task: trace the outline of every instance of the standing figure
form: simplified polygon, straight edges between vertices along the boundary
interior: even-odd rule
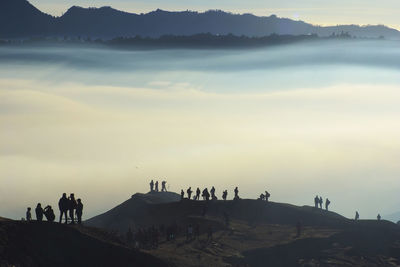
[[[359,220],[359,214],[357,210],[355,216],[355,221]]]
[[[64,192],[58,203],[59,208],[60,212],[60,215],[59,224],[60,222],[61,224],[63,215],[65,215],[65,223],[67,223],[67,212],[69,209],[69,201],[65,193]]]
[[[223,194],[222,197],[224,201],[226,201],[228,192],[226,189],[224,192],[223,190]]]
[[[191,199],[191,195],[193,191],[192,192],[191,188],[190,186],[187,190],[188,199],[190,200]]]
[[[319,200],[319,205],[322,210],[323,201],[322,197],[320,197]]]
[[[75,224],[74,216],[74,212],[77,206],[77,203],[74,196],[74,193],[71,193],[69,199],[69,215],[71,220],[71,224]]]
[[[153,192],[154,190],[154,183],[152,179],[149,185],[150,185],[150,192]]]
[[[37,221],[41,222],[43,219],[43,210],[40,203],[38,203],[36,209],[35,208],[36,217]]]
[[[200,196],[201,190],[198,188],[197,187],[195,200],[199,200],[200,198]]]
[[[28,207],[26,213],[26,219],[27,221],[31,221],[32,220],[31,209],[32,208]]]
[[[319,198],[317,194],[316,197],[314,199],[315,204],[315,208],[318,208],[319,200]]]
[[[331,202],[329,202],[331,201],[327,198],[325,202],[325,209],[328,211],[329,206]]]
[[[234,195],[235,193],[234,199],[237,200],[239,199],[238,193],[239,193],[238,187],[237,186],[234,190]]]
[[[265,198],[264,194],[261,194],[259,198],[259,200],[263,201]]]
[[[215,188],[213,185],[210,191],[211,195],[211,199],[214,200],[216,198],[215,195]]]
[[[182,188],[181,193],[181,200],[185,199],[184,198],[184,192]]]
[[[78,224],[81,224],[82,220],[83,206],[83,205],[80,198],[78,200],[77,198],[77,203],[76,212]]]
[[[208,201],[210,197],[210,195],[207,188],[205,188],[202,193],[203,200],[204,200]]]
[[[269,201],[269,197],[271,196],[269,192],[267,191],[265,191],[265,199],[267,203]]]
[[[160,191],[164,192],[167,192],[166,185],[166,181],[162,181],[162,190]]]
[[[377,220],[380,221],[381,219],[381,215],[379,213],[377,216]]]
[[[159,183],[157,180],[155,183],[155,192],[158,192],[159,190]]]

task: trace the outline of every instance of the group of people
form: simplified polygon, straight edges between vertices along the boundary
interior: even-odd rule
[[[60,212],[60,217],[59,221],[61,224],[63,216],[64,216],[66,224],[68,221],[68,212],[69,214],[70,224],[75,224],[75,214],[76,216],[78,225],[82,223],[83,206],[82,202],[80,198],[76,200],[74,195],[72,192],[68,198],[64,192],[58,203],[59,208]],[[46,217],[47,221],[51,222],[55,222],[55,215],[54,211],[50,205],[48,205],[43,209],[40,202],[35,208],[36,220],[40,222],[43,221],[43,217]],[[31,208],[28,206],[26,213],[26,219],[28,222],[32,220]]]
[[[200,200],[200,195],[205,201],[214,200],[218,200],[218,198],[215,193],[216,193],[216,189],[213,185],[209,192],[207,187],[201,191],[199,187],[196,190],[195,194],[192,199],[192,193],[194,193],[190,187],[186,190],[187,198],[187,199]],[[234,190],[234,200],[240,199],[239,196],[239,191],[237,186]],[[224,190],[222,193],[222,200],[226,200],[228,195],[228,191]],[[185,199],[185,193],[183,189],[181,189],[181,200]]]
[[[151,180],[150,185],[150,192],[160,192],[159,189],[159,183],[158,181],[154,182],[155,181]],[[166,181],[162,181],[161,184],[161,192],[167,192],[166,183],[167,183]]]
[[[66,225],[68,222],[68,217],[67,213],[69,213],[70,220],[70,224],[75,224],[75,214],[76,216],[78,225],[79,224],[81,224],[82,220],[83,209],[83,205],[81,200],[79,197],[76,201],[74,194],[75,193],[71,193],[69,197],[67,198],[66,192],[65,194],[64,192],[58,203],[60,214],[59,223],[62,223],[62,219],[64,215]]]
[[[259,200],[265,201],[264,200],[267,202],[269,201],[269,197],[271,196],[269,192],[267,191],[265,191],[265,194],[262,193],[259,198]]]
[[[49,205],[48,205],[43,209],[41,205],[41,203],[38,203],[35,209],[36,218],[39,222],[43,221],[43,217],[46,217],[47,221],[52,222],[55,220],[55,215],[53,210],[51,206]],[[26,219],[27,221],[31,221],[32,220],[31,207],[28,207],[26,213]]]
[[[316,197],[314,199],[315,208],[317,208],[319,207],[321,210],[323,206],[323,198],[320,196],[316,195]],[[325,209],[328,210],[330,203],[331,203],[329,199],[327,198],[326,197],[325,204]]]

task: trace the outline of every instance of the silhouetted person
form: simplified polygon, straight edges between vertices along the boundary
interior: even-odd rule
[[[319,198],[317,194],[316,197],[314,199],[315,204],[315,208],[318,208],[319,200]]]
[[[60,212],[60,219],[59,221],[61,224],[63,215],[65,215],[65,223],[67,223],[67,212],[69,209],[69,201],[65,193],[64,192],[58,203],[59,208]]]
[[[150,192],[153,192],[154,190],[154,183],[152,179],[149,185],[150,185]]]
[[[83,205],[80,198],[78,199],[77,200],[76,212],[78,224],[81,224],[82,222],[83,206]]]
[[[296,225],[297,233],[297,237],[300,237],[302,228],[302,224],[301,221],[298,221]]]
[[[381,219],[381,215],[379,213],[377,216],[377,220],[380,221]]]
[[[184,198],[184,192],[182,188],[181,193],[181,200],[185,199]]]
[[[359,220],[359,215],[358,211],[356,211],[355,218],[356,221]]]
[[[322,210],[323,203],[323,200],[321,196],[319,199],[319,205]]]
[[[36,209],[35,208],[36,217],[37,221],[41,222],[43,219],[43,210],[40,203],[38,203]]]
[[[28,207],[26,213],[26,219],[27,221],[31,221],[32,220],[31,209],[32,208]]]
[[[162,181],[162,190],[160,191],[164,192],[167,192],[166,185],[166,181]]]
[[[201,191],[199,187],[198,189],[197,187],[195,200],[199,200],[200,199],[200,195]]]
[[[264,194],[261,194],[259,198],[259,200],[264,201],[265,197]]]
[[[269,197],[271,196],[269,192],[267,191],[265,191],[265,199],[267,203],[269,201]]]
[[[52,222],[54,222],[55,219],[55,215],[53,210],[51,206],[49,205],[45,207],[43,212],[47,220],[47,221]]]
[[[226,189],[224,192],[223,190],[223,194],[222,197],[224,201],[227,199],[228,192]]]
[[[234,194],[235,194],[234,198],[235,200],[239,199],[238,193],[239,193],[238,187],[237,186],[234,190]]]
[[[159,187],[158,189],[159,185],[159,183],[157,180],[155,183],[155,192],[158,192],[159,191]]]
[[[202,193],[203,200],[204,200],[208,201],[210,197],[210,195],[207,188],[205,188]]]
[[[216,197],[215,196],[215,188],[213,185],[210,191],[211,195],[211,199],[213,199],[213,201]]]
[[[331,201],[327,198],[325,202],[325,209],[328,211],[329,206],[331,202],[329,202]]]
[[[193,191],[192,192],[191,188],[190,186],[187,190],[188,199],[190,200],[191,199],[191,195]]]
[[[75,224],[74,216],[74,212],[77,206],[77,202],[76,201],[73,193],[71,193],[69,199],[69,215],[71,220],[71,224]]]

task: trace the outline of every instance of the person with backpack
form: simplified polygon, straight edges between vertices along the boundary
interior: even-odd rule
[[[265,199],[267,203],[269,201],[269,197],[271,196],[269,192],[267,191],[265,191]]]
[[[224,192],[223,190],[223,194],[222,197],[224,201],[226,201],[228,193],[228,192],[226,189]]]
[[[194,192],[190,189],[192,188],[190,186],[187,190],[188,199],[190,200],[191,198],[191,194]]]
[[[325,202],[325,207],[328,212],[328,208],[330,204],[331,203],[329,199],[327,198]]]

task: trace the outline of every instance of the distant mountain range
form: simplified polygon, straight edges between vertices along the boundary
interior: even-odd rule
[[[260,17],[249,14],[233,14],[221,11],[209,11],[202,13],[189,11],[179,12],[171,12],[159,10],[144,14],[134,14],[116,10],[110,7],[94,8],[84,8],[73,6],[64,14],[60,17],[54,17],[42,12],[25,0],[0,0],[0,38],[57,37],[69,36],[111,39],[117,37],[131,37],[139,35],[145,37],[159,37],[165,35],[191,35],[203,33],[210,33],[216,35],[234,34],[239,36],[243,35],[253,37],[267,36],[273,34],[286,35],[294,35],[317,34],[321,36],[328,36],[334,33],[348,32],[350,35],[362,38],[373,38],[384,37],[388,39],[400,39],[400,31],[381,25],[371,26],[345,25],[323,27],[272,15],[268,17]]]

